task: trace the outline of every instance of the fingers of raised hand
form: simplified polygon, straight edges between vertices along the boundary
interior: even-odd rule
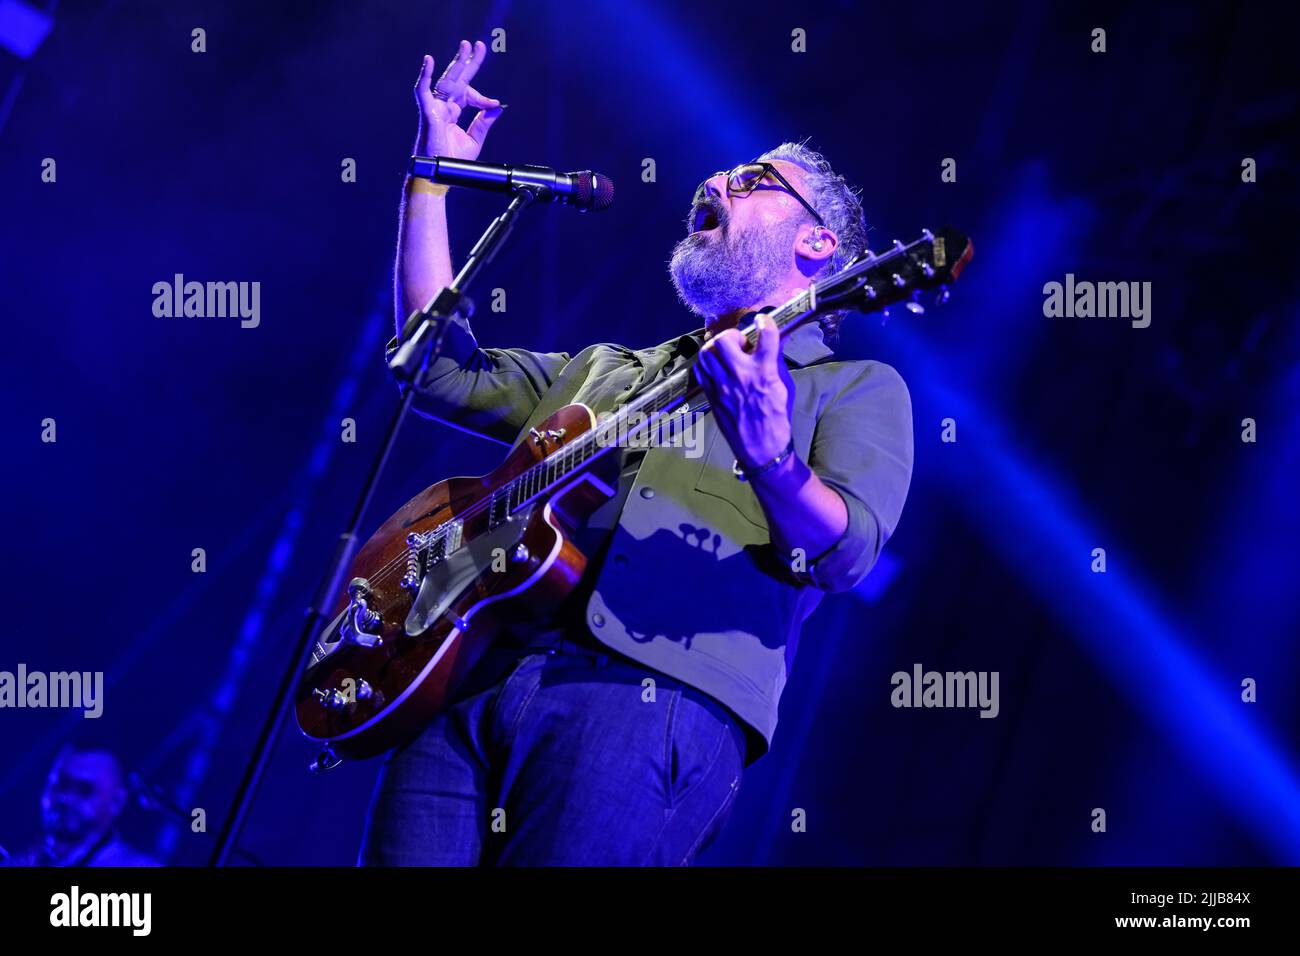
[[[502,108],[499,104],[479,111],[469,125],[467,135],[481,146],[491,127],[502,114]]]
[[[426,54],[423,58],[416,85],[416,90],[426,90],[430,88],[430,83],[435,62],[431,56]]]
[[[482,41],[476,41],[470,50],[470,57],[465,64],[460,78],[467,86],[482,66],[487,54],[486,44]]]
[[[472,45],[467,41],[461,40],[457,52],[434,88],[447,94],[449,98],[456,98],[459,104],[464,106],[464,94],[470,81],[477,72],[486,54],[486,46],[480,41]]]
[[[435,65],[432,56],[424,55],[421,67],[415,86],[415,93],[418,101],[423,104],[431,95],[431,89],[432,73]]]
[[[491,109],[500,105],[500,100],[496,98],[486,96],[472,87],[467,86],[466,91],[465,100],[467,105],[481,109]]]

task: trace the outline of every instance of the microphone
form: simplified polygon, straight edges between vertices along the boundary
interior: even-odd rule
[[[541,166],[506,166],[442,157],[412,156],[409,174],[442,184],[500,192],[513,192],[524,186],[539,190],[538,200],[569,204],[582,211],[605,209],[612,204],[614,188],[611,179],[588,170],[565,173]]]

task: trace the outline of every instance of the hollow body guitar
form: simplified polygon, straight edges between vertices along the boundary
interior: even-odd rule
[[[350,584],[316,645],[295,696],[295,713],[302,733],[325,746],[325,757],[361,758],[376,755],[413,737],[443,707],[498,633],[513,623],[530,620],[554,608],[579,584],[588,560],[571,538],[595,509],[614,495],[616,437],[652,446],[688,404],[692,415],[708,412],[689,366],[642,390],[615,413],[600,421],[585,404],[564,406],[533,429],[494,471],[480,477],[453,477],[430,486],[402,506],[366,542],[350,567]],[[949,228],[878,254],[866,253],[838,273],[814,284],[769,314],[783,336],[825,312],[847,309],[871,312],[902,302],[913,312],[921,312],[920,293],[936,289],[942,302],[974,250],[968,238]],[[752,325],[742,330],[752,348],[757,332]]]

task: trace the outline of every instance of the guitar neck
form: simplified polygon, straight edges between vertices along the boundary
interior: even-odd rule
[[[504,496],[501,505],[509,514],[518,511],[589,465],[606,452],[617,447],[655,447],[672,442],[672,431],[686,427],[697,418],[711,410],[708,402],[702,399],[702,391],[692,377],[692,363],[640,392],[592,429],[514,478],[493,495],[495,514],[497,494]],[[808,306],[816,292],[804,291],[781,307],[769,313],[783,338],[815,313]],[[741,331],[751,345],[756,341],[757,328],[752,324]]]
[[[969,239],[947,228],[935,235],[924,229],[922,237],[907,245],[895,240],[892,248],[878,255],[867,252],[838,273],[812,283],[777,309],[768,312],[783,338],[821,313],[847,307],[862,312],[876,311],[928,289],[942,288],[941,303],[948,296],[946,283],[955,279],[973,254]],[[670,429],[686,427],[697,415],[709,412],[708,402],[696,400],[700,393],[689,365],[643,390],[592,429],[503,485],[492,497],[492,514],[503,518],[531,503],[614,447],[660,447]],[[757,326],[752,323],[740,330],[751,348],[757,340]],[[925,311],[917,304],[908,304],[914,313]],[[690,418],[678,412],[686,405]]]

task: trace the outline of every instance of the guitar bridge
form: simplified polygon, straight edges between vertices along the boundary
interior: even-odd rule
[[[452,606],[480,574],[493,567],[499,553],[514,555],[517,562],[527,560],[531,557],[520,539],[527,526],[527,513],[521,523],[507,522],[502,526],[472,537],[462,548],[463,526],[458,522],[446,539],[446,552],[442,560],[426,567],[404,626],[406,635],[419,638],[442,616],[451,612]],[[448,618],[458,629],[465,630],[470,622],[453,614]]]
[[[460,548],[463,540],[463,520],[458,519],[447,523],[429,532],[408,534],[406,539],[407,549],[405,557],[406,569],[400,584],[404,590],[418,591],[423,580],[430,570]]]

